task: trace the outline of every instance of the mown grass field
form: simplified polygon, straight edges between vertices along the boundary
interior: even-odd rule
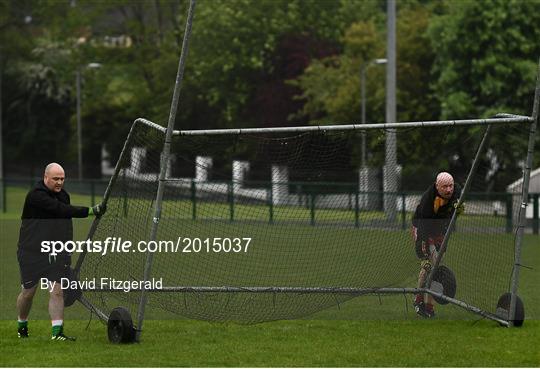
[[[230,323],[213,323],[184,319],[164,319],[165,315],[155,315],[161,319],[146,320],[141,344],[119,346],[108,344],[104,325],[94,318],[87,328],[89,313],[79,303],[66,310],[66,332],[78,338],[77,342],[53,342],[49,340],[50,323],[47,319],[47,293],[40,291],[35,300],[30,323],[31,339],[23,341],[16,338],[16,316],[15,301],[18,291],[19,277],[15,254],[18,231],[18,211],[14,210],[1,217],[0,277],[0,366],[210,366],[348,366],[411,366],[446,367],[450,366],[499,367],[540,367],[540,355],[537,347],[540,340],[540,294],[536,285],[540,279],[540,237],[526,235],[522,264],[533,268],[521,270],[520,294],[525,302],[527,319],[524,326],[518,329],[507,329],[451,306],[440,307],[438,317],[433,320],[424,320],[416,317],[411,311],[409,296],[361,297],[297,320],[245,325]],[[83,238],[89,226],[89,221],[75,221],[76,237]],[[89,197],[72,195],[72,203],[89,204]],[[486,270],[485,278],[490,279],[490,268],[480,264],[477,268]]]
[[[464,321],[337,321],[311,320],[307,321],[285,321],[249,326],[218,324],[190,321],[148,321],[147,328],[153,334],[147,334],[141,344],[120,346],[107,343],[102,325],[95,323],[85,330],[86,322],[69,322],[69,332],[79,336],[76,342],[50,342],[44,332],[49,330],[48,322],[40,321],[34,324],[34,337],[26,341],[20,341],[7,335],[13,332],[13,322],[1,321],[1,336],[2,366],[85,367],[119,366],[126,367],[269,367],[483,367],[538,367],[540,359],[537,348],[539,325],[535,322],[520,329],[504,329],[484,321],[474,325]]]

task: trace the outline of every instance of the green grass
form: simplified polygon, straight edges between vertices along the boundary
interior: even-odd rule
[[[47,319],[47,294],[39,290],[34,303],[31,318],[31,339],[23,341],[16,338],[15,301],[19,288],[18,268],[15,255],[20,213],[14,211],[1,219],[0,278],[0,366],[192,366],[256,366],[330,366],[343,367],[360,366],[449,367],[539,367],[540,360],[537,347],[540,340],[540,294],[537,286],[540,279],[540,236],[526,235],[522,264],[534,269],[522,268],[519,292],[525,303],[527,318],[523,327],[518,329],[501,328],[494,322],[483,320],[459,308],[447,305],[438,307],[438,317],[431,321],[418,319],[410,310],[410,296],[368,297],[357,298],[298,320],[246,325],[201,322],[183,318],[163,319],[170,316],[150,309],[150,314],[162,319],[146,321],[141,344],[119,346],[108,344],[104,325],[94,319],[86,330],[89,312],[78,304],[66,310],[66,332],[77,337],[77,342],[53,342],[49,341],[50,323]],[[474,281],[468,284],[461,282],[467,273],[474,273],[474,264],[488,284],[495,269],[487,265],[482,257],[495,244],[511,243],[513,236],[504,234],[465,236],[457,233],[452,245],[457,249],[462,248],[456,255],[469,255],[466,259],[448,254],[448,261],[460,277],[460,291],[474,291]],[[365,230],[356,234],[354,229],[331,229],[305,226],[298,227],[279,225],[284,237],[300,236],[308,231],[321,233],[319,237],[351,239],[353,235],[367,234]],[[82,239],[88,230],[89,220],[74,220],[76,239]],[[253,232],[248,223],[239,222],[217,229]],[[352,269],[355,264],[345,259],[334,259],[333,264]],[[89,197],[72,197],[73,203],[89,203]],[[406,235],[398,232],[385,238],[405,239]],[[190,265],[188,260],[176,260],[186,268]],[[501,255],[510,255],[510,260],[494,261],[511,264],[511,251]],[[26,192],[12,193],[23,199]],[[466,261],[468,268],[459,269]],[[282,263],[294,262],[285,258]],[[403,249],[404,256],[410,249]]]
[[[107,344],[103,326],[95,322],[85,331],[86,322],[69,322],[69,333],[78,335],[78,342],[52,342],[47,339],[48,322],[35,322],[33,338],[22,342],[7,335],[13,332],[13,322],[0,321],[2,361],[3,366],[85,367],[90,366],[156,367],[160,366],[177,367],[389,367],[538,367],[540,362],[537,344],[540,338],[540,325],[538,321],[531,322],[521,329],[505,329],[484,321],[474,325],[463,321],[323,321],[285,321],[248,326],[187,321],[147,321],[146,329],[154,334],[147,334],[141,344],[118,346]]]

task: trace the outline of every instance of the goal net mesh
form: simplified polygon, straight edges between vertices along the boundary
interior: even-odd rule
[[[160,220],[154,219],[155,204],[164,138],[163,132],[143,123],[135,123],[117,167],[117,175],[111,184],[106,213],[100,220],[91,239],[104,241],[109,237],[133,243],[130,252],[87,253],[80,269],[80,280],[96,278],[98,290],[85,291],[85,298],[107,315],[115,306],[125,306],[135,318],[142,291],[99,290],[100,278],[128,281],[143,281],[147,254],[138,250],[139,241],[148,241],[153,222],[158,220],[157,241],[167,241],[154,253],[150,277],[162,283],[163,288],[175,288],[174,292],[152,291],[148,292],[148,317],[178,316],[206,320],[250,323],[302,317],[340,304],[362,294],[362,288],[416,288],[420,265],[411,235],[411,219],[422,194],[433,183],[438,171],[451,171],[457,184],[464,184],[486,127],[449,127],[402,129],[396,131],[399,165],[392,193],[385,192],[384,162],[386,130],[366,130],[367,154],[365,166],[361,165],[362,131],[320,131],[286,134],[174,136],[166,176]],[[495,312],[497,300],[509,287],[513,263],[514,237],[519,209],[520,186],[506,187],[520,176],[528,129],[526,124],[494,125],[465,199],[465,213],[458,218],[442,262],[455,273],[457,284],[456,299],[490,312]],[[509,140],[515,141],[522,150],[512,151]],[[408,295],[402,302],[411,303],[413,297]],[[356,318],[365,316],[360,308]]]

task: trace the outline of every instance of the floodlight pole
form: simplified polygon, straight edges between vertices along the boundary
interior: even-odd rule
[[[533,161],[533,156],[536,137],[536,130],[539,118],[540,98],[540,59],[537,71],[537,78],[534,101],[533,103],[532,122],[530,125],[528,147],[526,162],[523,172],[522,191],[521,201],[518,222],[518,226],[515,241],[515,245],[514,262],[511,283],[511,296],[509,314],[509,325],[511,328],[514,324],[516,309],[517,294],[519,283],[519,277],[521,265],[521,250],[526,218],[526,208],[528,200],[530,177]]]
[[[83,67],[81,66],[77,67],[76,76],[76,105],[77,127],[77,146],[78,168],[78,180],[81,181],[83,176],[83,168],[82,145],[82,137],[81,106],[81,102],[82,98],[81,96],[82,74],[82,68],[92,68],[92,69],[101,67],[101,63],[90,63]]]
[[[81,71],[79,66],[76,72],[76,104],[77,126],[77,147],[78,169],[78,180],[81,181],[82,179],[83,168],[82,167],[82,144],[81,111]]]
[[[165,182],[167,170],[169,162],[171,141],[172,139],[179,98],[185,67],[185,61],[187,57],[192,25],[196,2],[196,0],[190,0],[190,4],[187,17],[182,47],[173,94],[168,122],[163,149],[160,160],[160,169],[158,187],[155,204],[155,208],[151,231],[150,232],[149,241],[155,241],[157,237],[157,233],[162,209],[162,201],[165,188]],[[143,288],[138,310],[137,323],[136,341],[140,341],[144,318],[144,314],[148,296],[148,290]],[[151,273],[153,258],[153,253],[147,252],[144,270],[144,280],[149,282]]]
[[[387,59],[381,58],[376,59],[363,63],[361,67],[361,124],[366,124],[366,72],[369,67],[373,65],[381,65],[387,63]],[[366,154],[366,132],[362,130],[361,135],[361,166],[362,168],[366,167],[366,161],[367,163]]]
[[[386,122],[396,122],[396,25],[396,0],[387,0],[387,48],[386,103]],[[384,210],[387,220],[394,221],[396,217],[396,210],[397,206],[396,202],[397,184],[397,166],[396,129],[391,129],[386,132],[385,153],[385,162],[383,174],[384,206]]]

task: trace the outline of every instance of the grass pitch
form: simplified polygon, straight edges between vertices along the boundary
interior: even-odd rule
[[[538,321],[528,323],[520,329],[505,329],[485,321],[474,324],[464,321],[349,321],[302,320],[298,321],[285,321],[248,326],[209,323],[192,321],[148,321],[146,327],[148,333],[141,344],[125,345],[112,345],[107,342],[103,325],[94,323],[85,331],[86,321],[69,321],[67,328],[70,334],[78,335],[77,342],[52,342],[48,339],[49,323],[44,321],[33,322],[33,336],[24,342],[14,338],[13,321],[0,321],[2,361],[2,366],[44,366],[49,367],[92,366],[155,367],[160,366],[177,367],[364,367],[535,367],[540,365],[537,343],[540,338]]]
[[[23,341],[16,338],[16,316],[15,301],[19,288],[19,277],[15,254],[18,235],[18,212],[14,211],[1,219],[0,257],[0,366],[44,366],[48,367],[89,366],[192,366],[251,366],[255,367],[276,366],[329,366],[342,367],[361,366],[446,367],[450,366],[497,367],[540,367],[540,356],[537,345],[540,340],[540,296],[537,286],[540,275],[540,236],[526,236],[522,264],[533,269],[521,268],[520,294],[525,304],[527,318],[523,328],[507,329],[451,306],[440,307],[441,314],[434,320],[420,320],[410,310],[410,296],[391,296],[380,300],[373,296],[354,299],[340,306],[325,310],[300,320],[271,322],[254,325],[241,325],[229,323],[212,323],[183,319],[146,320],[142,343],[130,345],[110,345],[107,340],[105,326],[94,318],[87,328],[89,313],[79,303],[66,311],[66,333],[78,337],[77,342],[50,342],[50,323],[47,319],[47,293],[39,291],[34,302],[30,324],[31,338]],[[88,221],[75,221],[76,234],[84,235],[88,228]],[[88,200],[82,197],[72,202],[82,204]],[[408,301],[408,311],[404,301]]]

